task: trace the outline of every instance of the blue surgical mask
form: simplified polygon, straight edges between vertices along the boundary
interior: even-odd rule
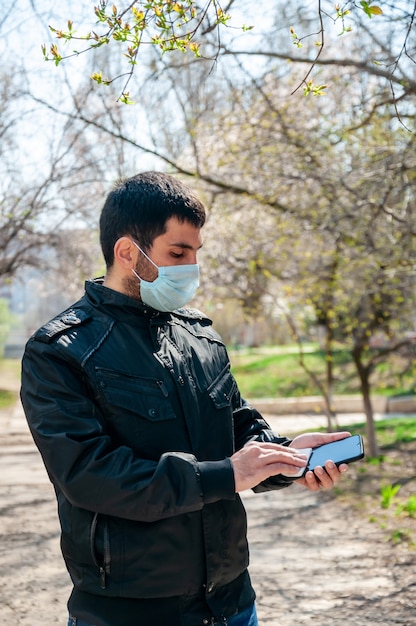
[[[134,240],[134,244],[140,251],[158,270],[158,276],[154,281],[149,282],[141,278],[132,267],[132,271],[136,277],[140,280],[140,292],[143,303],[161,312],[170,312],[182,307],[190,301],[194,297],[199,285],[199,265],[195,264],[164,266],[157,266],[143,251]]]

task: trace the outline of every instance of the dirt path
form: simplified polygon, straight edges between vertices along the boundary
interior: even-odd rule
[[[249,521],[249,536],[251,547],[251,573],[258,595],[258,613],[261,626],[327,626],[416,625],[416,553],[403,546],[394,546],[386,541],[383,530],[352,508],[324,493],[314,494],[296,486],[279,492],[256,495],[250,492],[244,494]],[[31,441],[19,405],[14,410],[0,412],[0,483],[1,495],[0,518],[0,622],[2,626],[46,626],[66,623],[66,600],[71,587],[59,551],[59,534],[54,496],[38,454]]]
[[[296,486],[291,493],[265,494],[258,501],[251,497],[247,501],[250,522],[251,574],[258,593],[258,612],[263,626],[289,626],[308,625],[323,626],[416,625],[416,584],[415,555],[404,548],[387,543],[382,530],[360,518],[348,507],[332,500],[327,500],[325,494],[310,494]]]

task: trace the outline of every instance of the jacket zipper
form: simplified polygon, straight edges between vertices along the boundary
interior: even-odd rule
[[[103,538],[104,544],[104,549],[103,562],[101,565],[98,561],[95,549],[95,538],[99,514],[95,513],[91,524],[90,533],[90,549],[93,561],[99,571],[100,577],[100,586],[102,589],[106,589],[106,577],[110,572],[110,548],[108,524],[106,519],[104,519],[103,524],[104,534]]]

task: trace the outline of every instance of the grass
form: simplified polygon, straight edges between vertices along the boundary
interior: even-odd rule
[[[16,359],[0,359],[0,409],[8,408],[10,406],[17,400],[17,391],[20,379],[20,360]]]
[[[405,444],[412,443],[416,444],[416,417],[412,416],[404,416],[400,417],[393,417],[389,419],[380,420],[375,422],[376,435],[380,446],[384,453],[388,453],[389,449],[395,449]],[[354,424],[350,427],[346,426],[346,430],[351,429],[357,434],[361,434],[365,438],[365,423]],[[369,459],[368,461],[376,465],[380,463],[380,460]]]
[[[273,349],[253,349],[242,351],[230,351],[232,371],[236,379],[243,397],[257,398],[266,397],[295,397],[321,395],[318,390],[300,364],[296,347],[289,351],[277,347]],[[416,394],[415,381],[415,371],[403,372],[403,363],[400,357],[396,355],[387,363],[380,364],[372,376],[372,394],[389,395]],[[334,385],[334,393],[338,395],[360,394],[360,388],[356,370],[348,350],[341,349],[334,352],[333,361],[335,378]],[[304,357],[306,365],[324,381],[326,364],[324,352],[310,346]]]
[[[376,423],[376,429],[378,440],[381,446],[387,453],[389,449],[394,449],[403,444],[410,443],[416,443],[416,417],[404,417],[380,421]]]
[[[1,390],[0,388],[0,409],[8,408],[9,406],[13,405],[16,400],[16,393],[11,391],[5,390]]]

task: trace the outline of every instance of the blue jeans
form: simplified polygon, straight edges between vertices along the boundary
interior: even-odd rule
[[[258,622],[257,617],[255,604],[254,604],[241,613],[228,619],[227,622],[220,622],[221,626],[258,626]],[[68,626],[94,626],[78,619],[70,616],[68,622]]]

